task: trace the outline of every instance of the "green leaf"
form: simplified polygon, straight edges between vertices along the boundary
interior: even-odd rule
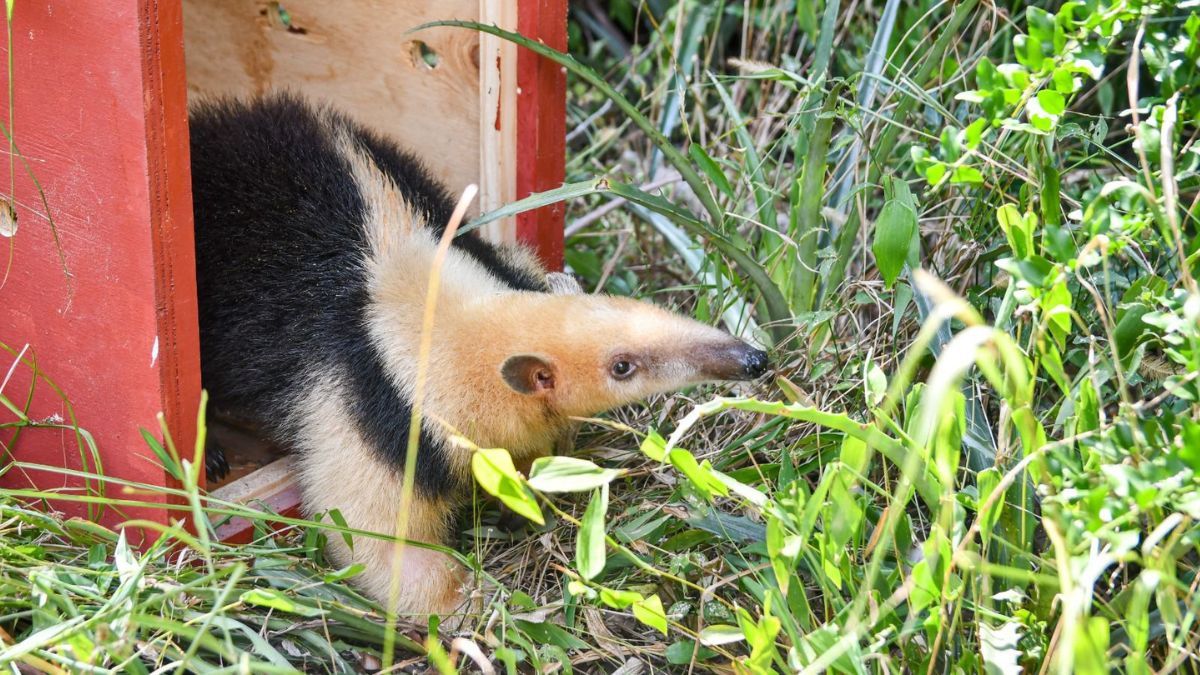
[[[828,504],[823,515],[824,529],[835,550],[833,554],[836,561],[841,561],[841,552],[863,526],[863,510],[856,496],[852,491],[854,477],[846,467],[838,465],[837,475],[830,487]]]
[[[869,407],[874,408],[878,406],[886,394],[888,384],[886,376],[882,370],[873,360],[868,359],[863,367],[866,402]]]
[[[1041,176],[1042,180],[1041,197],[1041,211],[1044,222],[1049,226],[1061,226],[1061,187],[1060,174],[1054,165],[1048,161],[1042,164]]]
[[[714,509],[709,509],[702,515],[693,515],[687,518],[686,522],[698,530],[702,530],[725,538],[731,541],[741,543],[752,543],[764,541],[766,534],[765,526],[744,516],[733,515]]]
[[[739,607],[737,611],[738,624],[742,631],[751,650],[750,662],[761,664],[768,662],[777,654],[775,647],[775,639],[781,627],[781,623],[779,619],[768,614],[757,621],[744,609]]]
[[[991,505],[987,506],[988,500],[996,490],[1001,480],[1001,475],[998,469],[992,467],[979,472],[977,477],[978,506],[980,522],[980,536],[984,543],[989,540],[1000,517],[1004,504],[1004,496],[998,496]]]
[[[717,656],[717,652],[702,646],[691,640],[685,640],[669,645],[664,653],[668,663],[675,665],[683,665],[691,663],[694,655],[696,662],[702,662]]]
[[[533,463],[527,484],[537,491],[550,493],[571,492],[580,492],[594,489],[607,484],[622,474],[622,470],[602,468],[587,460],[564,456],[539,457]]]
[[[981,141],[985,130],[989,127],[988,120],[981,118],[966,127],[965,131],[966,147],[971,150],[977,148]]]
[[[979,170],[969,165],[960,165],[955,167],[950,179],[950,182],[954,184],[979,184],[983,183],[983,177]]]
[[[963,151],[960,135],[955,128],[948,126],[943,129],[939,139],[939,144],[941,148],[944,159],[950,162],[956,162],[961,158]]]
[[[501,449],[481,449],[474,452],[472,459],[472,470],[477,482],[484,491],[499,499],[514,512],[540,525],[544,524],[544,518],[533,496],[522,482],[507,450]]]
[[[1065,112],[1066,106],[1065,97],[1057,91],[1046,89],[1038,92],[1036,97],[1041,107],[1046,113],[1056,116],[1060,116]]]
[[[576,543],[576,565],[581,577],[590,581],[603,570],[606,561],[605,538],[605,516],[607,509],[608,493],[606,484],[594,492],[582,520]]]
[[[1102,675],[1110,672],[1107,655],[1110,641],[1110,623],[1106,618],[1097,616],[1081,618],[1076,627],[1066,629],[1075,631],[1074,672],[1083,675]]]
[[[783,593],[787,593],[792,575],[796,556],[792,555],[786,549],[788,537],[783,522],[768,511],[767,515],[766,540],[768,555],[778,585]],[[795,552],[798,556],[799,549]]]
[[[632,611],[635,618],[640,622],[666,635],[668,631],[668,625],[665,611],[661,599],[656,595],[652,595],[633,604]]]
[[[517,627],[537,643],[555,645],[564,649],[586,649],[590,646],[582,640],[556,624],[548,622],[536,622],[517,619],[513,621]]]
[[[670,452],[668,457],[672,465],[689,480],[693,487],[707,499],[711,500],[714,493],[724,496],[728,494],[728,489],[711,471],[707,460],[703,463],[697,463],[693,455],[689,452],[681,448],[674,448]]]
[[[590,600],[595,599],[598,595],[597,591],[578,579],[573,579],[568,582],[567,589],[569,595],[586,598]]]
[[[997,209],[996,216],[999,224],[1007,239],[1015,257],[1019,260],[1027,258],[1033,254],[1033,230],[1027,227],[1027,223],[1016,206],[1011,204],[1005,204]]]
[[[817,2],[806,1],[796,2],[796,7],[795,20],[802,31],[808,36],[811,41],[814,41],[817,33],[817,23],[816,10]]]
[[[459,236],[492,222],[517,215],[531,210],[607,190],[608,186],[606,178],[601,177],[585,181],[566,184],[554,189],[532,194],[522,199],[506,204],[499,208],[480,215],[461,227],[454,236]]]
[[[761,491],[755,488],[745,484],[726,474],[712,468],[710,471],[711,475],[731,492],[745,500],[756,507],[761,508],[765,505],[768,499],[766,495]]]
[[[324,575],[323,580],[326,584],[331,584],[347,580],[360,574],[365,570],[365,566],[361,563],[355,563]]]
[[[320,609],[296,603],[281,592],[271,588],[255,588],[243,592],[240,597],[241,602],[252,605],[269,608],[306,617],[312,617],[324,614]]]
[[[634,604],[643,600],[643,596],[638,592],[601,587],[599,590],[599,599],[606,605],[615,609],[622,610]]]
[[[143,439],[155,454],[164,469],[171,477],[180,482],[184,481],[183,471],[176,459],[172,457],[159,441],[145,428],[140,428],[139,430]]]
[[[718,625],[707,626],[700,632],[699,637],[701,644],[705,646],[718,646],[743,641],[745,637],[742,631],[739,627],[730,625],[716,624]]]
[[[796,222],[800,229],[790,234],[797,243],[796,258],[797,263],[793,269],[792,291],[795,298],[792,314],[800,314],[816,309],[817,291],[818,250],[820,241],[823,219],[821,208],[824,204],[825,183],[828,171],[828,150],[831,137],[835,110],[841,93],[842,85],[836,83],[826,98],[809,139],[809,146],[801,175],[801,189]]]
[[[1073,434],[1080,434],[1093,431],[1100,426],[1100,409],[1099,398],[1094,384],[1090,377],[1080,378],[1076,403],[1076,414],[1073,419],[1074,425]]]
[[[1132,303],[1118,309],[1116,326],[1114,330],[1114,339],[1118,354],[1123,363],[1128,365],[1129,358],[1138,344],[1142,342],[1143,338],[1151,335],[1151,328],[1144,320],[1145,315],[1149,313],[1150,309],[1145,303]]]
[[[1071,324],[1072,297],[1065,281],[1061,280],[1052,286],[1040,300],[1039,304],[1045,315],[1047,324],[1051,335],[1057,343],[1060,350],[1064,348],[1066,339],[1070,332]]]
[[[344,531],[349,529],[347,522],[338,508],[328,510],[327,514],[333,523],[344,530],[340,533],[348,549],[353,552],[354,548],[353,537],[349,531]]]
[[[888,176],[884,189],[893,195],[887,200],[876,221],[872,251],[876,259],[877,266],[887,288],[891,288],[902,270],[908,258],[917,226],[917,216],[912,195],[906,183]]]
[[[458,672],[450,658],[446,652],[436,634],[430,632],[426,639],[425,645],[426,651],[426,658],[439,675],[454,675]]]
[[[690,143],[688,150],[690,156],[700,167],[703,172],[717,187],[720,191],[730,197],[734,197],[734,191],[725,174],[718,165],[698,143]]]
[[[936,579],[930,570],[929,561],[921,560],[912,567],[911,574],[913,586],[908,599],[913,612],[919,612],[935,602],[940,600],[941,596],[939,583],[941,579]]]
[[[867,444],[860,439],[850,436],[845,436],[842,442],[840,452],[840,459],[843,464],[854,473],[861,475],[865,474],[870,457]]]
[[[641,452],[654,461],[662,462],[666,460],[666,440],[657,431],[651,430],[647,434],[640,447]]]
[[[976,85],[978,89],[988,91],[997,88],[1003,84],[1002,80],[994,64],[987,58],[982,58],[978,63],[976,67]]]
[[[936,187],[941,184],[947,174],[948,166],[941,162],[933,162],[925,168],[924,173],[926,180],[931,186]]]

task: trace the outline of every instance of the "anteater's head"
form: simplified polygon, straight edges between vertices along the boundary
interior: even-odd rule
[[[531,294],[513,306],[513,310],[522,314],[525,325],[531,329],[526,338],[500,356],[497,374],[511,390],[563,416],[587,416],[655,394],[677,390],[701,382],[756,379],[768,372],[768,354],[718,329],[643,302],[626,298],[588,295],[553,295]]]

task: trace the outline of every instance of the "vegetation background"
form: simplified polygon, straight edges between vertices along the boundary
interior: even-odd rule
[[[393,629],[382,611],[343,583],[359,570],[324,567],[321,538],[349,534],[334,515],[320,524],[294,520],[285,535],[234,548],[173,528],[149,551],[133,552],[121,536],[82,521],[63,521],[23,505],[30,494],[0,494],[0,664],[51,671],[352,672],[433,667],[530,672],[1131,672],[1200,672],[1200,527],[1200,293],[1196,284],[1200,206],[1200,8],[1197,3],[1094,0],[1059,2],[582,0],[572,3],[570,56],[556,55],[570,74],[568,186],[535,200],[569,199],[567,262],[591,290],[653,298],[770,346],[778,377],[748,390],[703,389],[652,401],[583,425],[576,459],[552,459],[522,477],[498,448],[475,453],[480,498],[463,526],[460,550],[498,592],[481,621],[455,633],[435,625]],[[246,509],[204,498],[194,486],[198,462],[146,439],[182,480],[189,509],[219,519]],[[509,532],[489,491],[531,523]],[[183,564],[167,550],[180,543],[197,564]]]

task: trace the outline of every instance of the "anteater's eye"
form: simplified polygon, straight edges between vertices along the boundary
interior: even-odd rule
[[[614,362],[611,367],[611,373],[614,378],[620,380],[626,379],[632,375],[636,369],[636,365],[627,360],[621,359]]]

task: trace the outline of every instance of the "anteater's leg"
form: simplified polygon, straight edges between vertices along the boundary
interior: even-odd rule
[[[405,539],[440,544],[448,542],[455,503],[453,495],[426,495],[414,489],[408,508],[402,509],[402,472],[384,461],[362,437],[336,387],[323,383],[313,386],[299,407],[298,460],[304,507],[308,514],[327,513],[336,509],[350,528],[389,535],[402,531]],[[468,578],[466,570],[442,553],[410,546],[399,549],[394,541],[372,537],[354,536],[349,546],[340,532],[328,531],[326,548],[334,564],[343,566],[358,562],[366,567],[353,581],[380,604],[387,604],[391,595],[393,569],[397,572],[398,611],[402,613],[450,613],[458,609],[466,595],[461,591]]]

